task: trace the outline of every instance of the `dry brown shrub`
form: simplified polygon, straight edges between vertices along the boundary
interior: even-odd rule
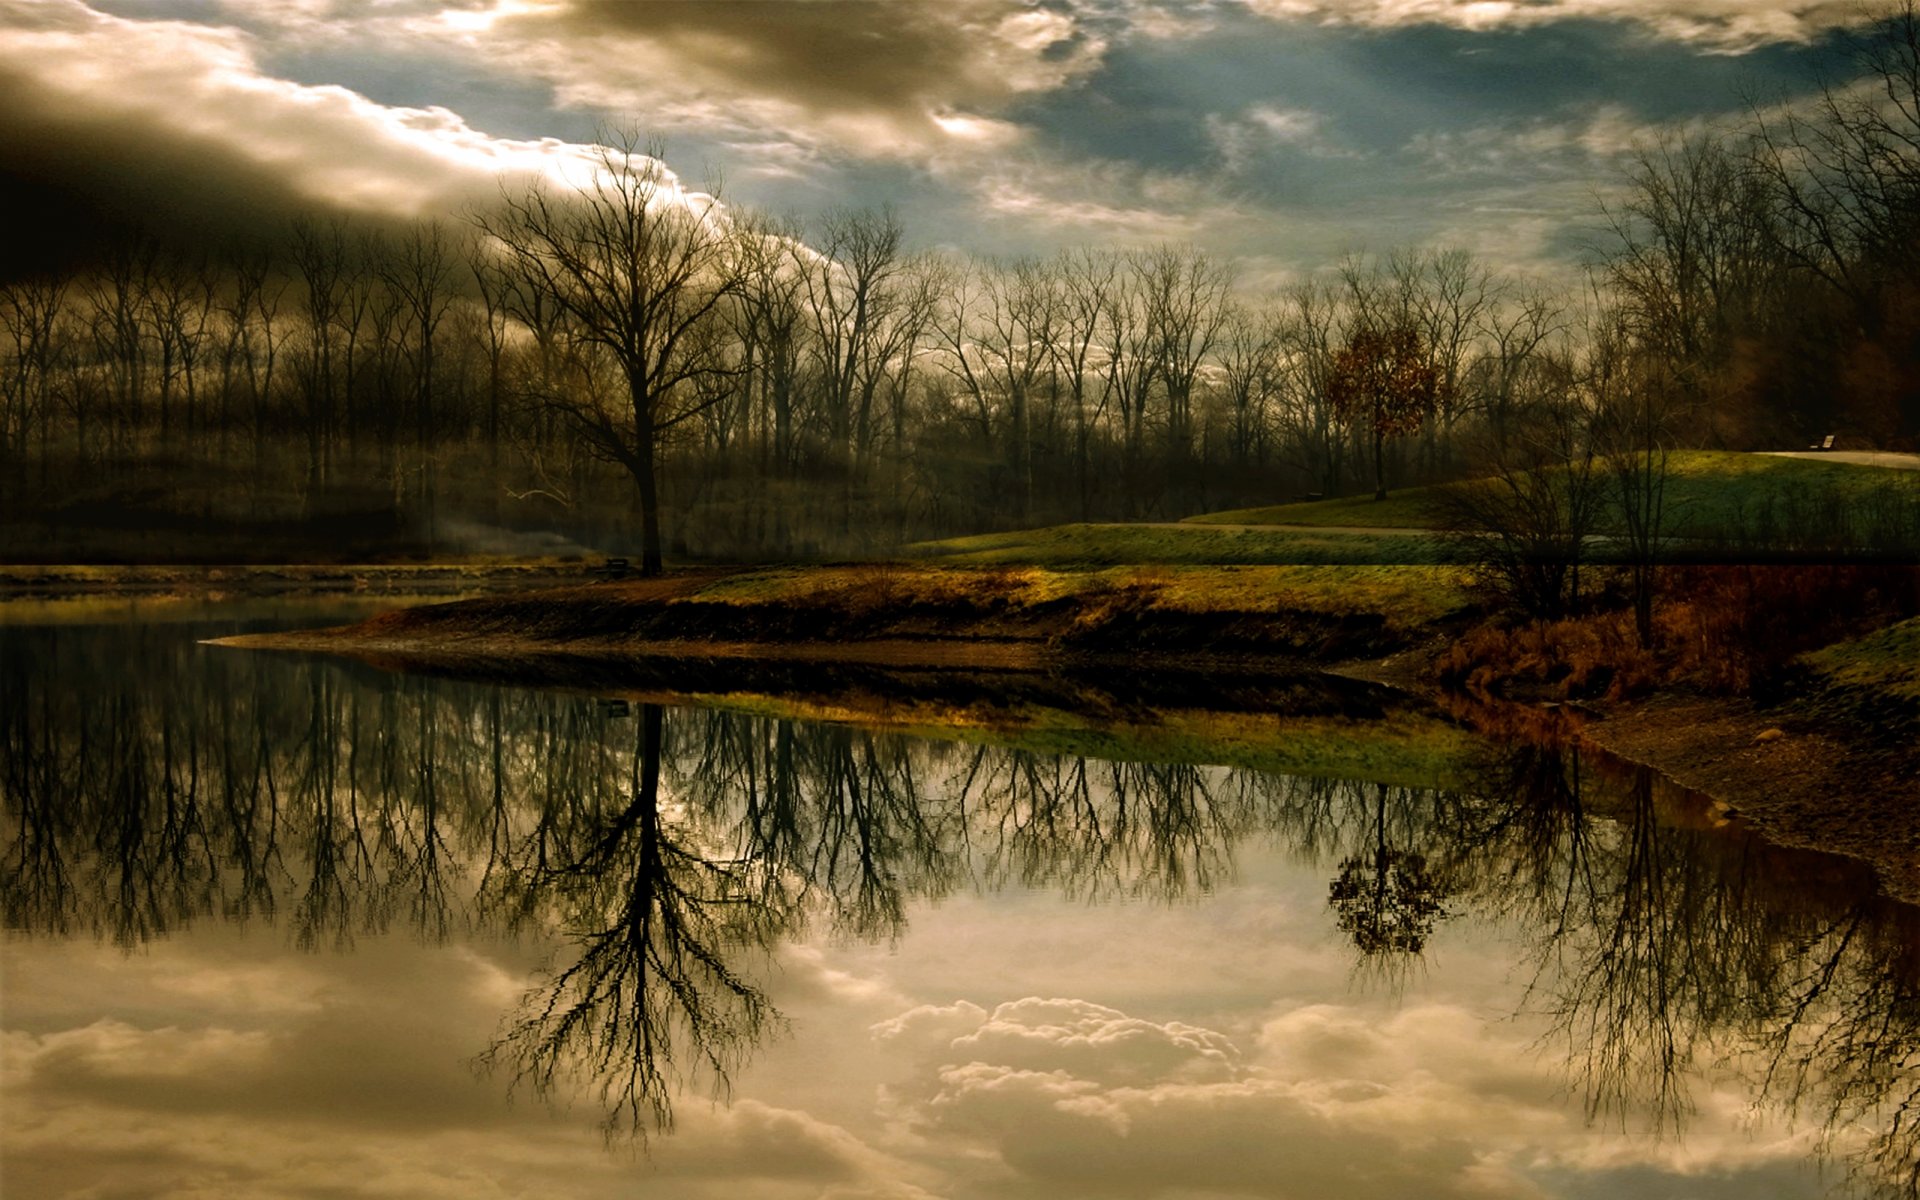
[[[1660,686],[1685,685],[1720,694],[1765,695],[1799,653],[1876,628],[1920,610],[1920,571],[1909,567],[1818,565],[1814,566],[1728,566],[1672,568],[1663,573],[1661,597],[1654,608],[1654,644],[1651,651],[1638,646],[1629,612],[1614,610],[1566,620],[1473,629],[1435,663],[1442,684],[1482,696],[1530,696],[1544,699],[1627,698]]]
[[[1469,632],[1443,655],[1437,665],[1442,683],[1482,696],[1529,695],[1544,699],[1618,699],[1642,693],[1659,681],[1659,665],[1654,656],[1638,648],[1629,613],[1615,612],[1579,618],[1512,626],[1484,626]]]

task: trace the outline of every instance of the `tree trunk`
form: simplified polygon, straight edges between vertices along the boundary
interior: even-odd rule
[[[641,576],[657,576],[663,572],[662,542],[657,489],[654,434],[650,420],[642,418],[640,444],[638,449],[636,482],[639,492],[642,527],[642,559],[640,572]]]

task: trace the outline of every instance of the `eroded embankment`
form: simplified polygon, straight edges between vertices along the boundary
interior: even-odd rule
[[[1015,668],[1097,661],[1304,659],[1321,662],[1386,654],[1404,648],[1465,608],[1450,573],[1437,567],[1363,571],[1308,567],[1154,568],[1066,571],[888,566],[681,573],[660,578],[555,589],[403,610],[337,629],[228,638],[228,645],[434,659],[535,654],[710,657]]]
[[[1775,843],[1852,857],[1870,865],[1890,896],[1920,904],[1920,761],[1911,744],[1892,746],[1881,729],[1860,729],[1811,716],[1806,706],[1790,705],[1764,709],[1742,699],[1683,694],[1660,695],[1614,710],[1581,730],[1579,740],[1629,762],[1645,765],[1687,789],[1712,797],[1723,811]]]

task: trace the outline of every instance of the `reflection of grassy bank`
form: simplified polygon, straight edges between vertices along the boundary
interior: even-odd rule
[[[1356,714],[1221,710],[1201,707],[1162,708],[1136,705],[1119,714],[1099,706],[974,704],[882,698],[870,693],[836,699],[798,698],[788,695],[695,693],[666,699],[758,716],[849,724],[938,741],[957,741],[1040,754],[1117,761],[1221,765],[1303,777],[1359,780],[1411,787],[1457,786],[1484,746],[1463,728],[1406,703]]]
[[[1457,689],[1505,706],[1582,700],[1606,717],[1582,735],[1753,814],[1772,808],[1794,841],[1823,846],[1878,827],[1852,811],[1869,795],[1911,790],[1914,744],[1884,714],[1910,713],[1912,625],[1875,633],[1920,611],[1920,569],[1882,566],[1667,567],[1661,581],[1654,647],[1639,647],[1631,618],[1601,587],[1588,595],[1597,610],[1561,622],[1504,622],[1476,615],[1464,572],[1449,567],[1165,564],[1081,568],[888,564],[699,571],[410,608],[338,630],[236,639],[239,644],[353,654],[392,666],[629,694],[673,692],[711,702],[836,719],[836,699],[806,676],[838,667],[976,675],[980,707],[932,686],[844,719],[881,720],[916,732],[1102,757],[1228,763],[1297,774],[1400,781],[1451,775],[1461,736],[1446,725],[1376,713],[1276,710],[1196,699],[1191,682],[1224,687],[1229,676],[1277,678],[1302,663],[1354,663],[1357,674]],[[1187,692],[1089,708],[1072,698],[1027,703],[1031,681],[1066,667],[1189,677]],[[785,671],[780,686],[757,685],[751,672]]]

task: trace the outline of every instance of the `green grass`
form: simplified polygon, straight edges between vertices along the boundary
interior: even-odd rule
[[[1265,524],[1405,528],[1427,528],[1435,522],[1431,509],[1434,488],[1420,487],[1391,492],[1386,500],[1375,500],[1371,494],[1340,498],[1216,512],[1187,518],[1183,525],[1261,525]]]
[[[1165,526],[1072,524],[1033,530],[975,536],[909,546],[909,554],[945,562],[976,564],[1031,564],[1096,566],[1135,563],[1187,564],[1298,565],[1432,564],[1442,560],[1441,547],[1427,537],[1241,529],[1209,529],[1202,525]]]
[[[1855,511],[1890,501],[1920,505],[1920,472],[1812,459],[1785,458],[1734,452],[1678,451],[1669,458],[1665,502],[1668,533],[1675,536],[1727,536],[1752,525],[1756,517],[1771,506],[1789,523],[1794,513],[1824,507]],[[1382,502],[1363,496],[1219,512],[1188,518],[1186,524],[1197,526],[1229,524],[1273,524],[1426,528],[1435,525],[1434,499],[1438,488],[1424,487],[1397,491]]]
[[[1671,456],[1666,494],[1667,520],[1673,533],[1683,536],[1714,536],[1738,531],[1770,506],[1784,510],[1808,506],[1832,505],[1855,511],[1888,499],[1920,504],[1920,472],[1827,461],[1724,452],[1686,451]]]
[[[1920,708],[1920,618],[1913,618],[1884,628],[1862,638],[1828,647],[1805,656],[1804,660],[1830,685],[1893,697],[1906,704]]]

